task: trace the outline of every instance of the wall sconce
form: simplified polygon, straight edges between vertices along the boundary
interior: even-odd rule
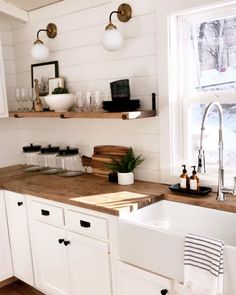
[[[119,7],[117,11],[112,11],[110,14],[109,19],[109,23],[107,26],[102,38],[102,43],[104,48],[109,51],[115,51],[121,48],[123,44],[123,35],[118,31],[116,26],[114,25],[113,24],[111,19],[113,14],[116,13],[118,17],[118,19],[122,22],[128,22],[132,16],[132,10],[130,5],[125,3],[124,3],[119,6]]]
[[[34,59],[38,61],[42,61],[46,59],[49,55],[49,50],[39,38],[39,33],[43,31],[45,31],[46,32],[48,37],[51,38],[55,38],[57,34],[57,28],[55,24],[53,23],[49,23],[46,29],[40,29],[37,33],[37,39],[31,49],[31,55]]]

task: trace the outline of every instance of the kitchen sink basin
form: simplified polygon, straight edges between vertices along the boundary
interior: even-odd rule
[[[183,281],[184,240],[185,234],[190,233],[197,234],[225,241],[225,253],[224,257],[225,263],[225,275],[224,279],[225,283],[225,294],[236,294],[236,284],[235,280],[236,274],[236,232],[235,228],[236,222],[236,214],[228,212],[163,200],[156,203],[119,218],[119,243],[121,260],[148,270],[179,281]]]

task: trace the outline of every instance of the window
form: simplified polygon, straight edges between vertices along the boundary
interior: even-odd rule
[[[172,72],[176,73],[172,77],[172,83],[178,103],[178,118],[172,121],[172,131],[179,142],[179,153],[173,158],[173,166],[178,168],[172,170],[175,175],[179,174],[179,166],[185,162],[189,165],[197,165],[197,158],[199,146],[201,122],[206,105],[212,101],[217,101],[221,103],[223,109],[224,127],[224,167],[230,183],[232,183],[231,177],[235,170],[236,166],[236,5],[229,5],[223,8],[213,8],[196,12],[186,13],[183,15],[174,16],[175,22],[171,32],[172,38],[172,42],[176,45],[172,47],[171,62]],[[211,113],[207,119],[204,140],[204,147],[206,154],[207,178],[209,181],[209,176],[216,180],[216,175],[218,167],[218,114],[216,109],[212,109]],[[172,96],[172,105],[176,103]]]

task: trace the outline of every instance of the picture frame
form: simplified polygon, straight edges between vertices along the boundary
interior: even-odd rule
[[[49,79],[52,78],[58,78],[59,76],[59,70],[58,61],[51,61],[49,62],[33,64],[31,66],[31,84],[33,89],[34,87],[34,80],[37,79],[39,80],[39,94],[40,96],[44,96],[48,95],[49,91]]]

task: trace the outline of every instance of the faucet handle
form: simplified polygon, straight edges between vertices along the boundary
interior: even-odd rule
[[[204,150],[200,149],[199,151],[198,158],[198,165],[197,169],[198,173],[206,173],[205,157],[205,153]]]

